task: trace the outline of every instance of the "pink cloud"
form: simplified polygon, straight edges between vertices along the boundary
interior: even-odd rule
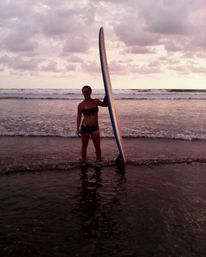
[[[67,9],[67,10],[59,8],[48,8],[42,13],[37,13],[36,16],[37,21],[43,33],[47,36],[58,36],[70,33],[78,27],[79,23],[79,22],[75,17],[74,12],[73,14],[72,10]],[[70,24],[74,24],[72,26],[68,25]]]
[[[60,72],[62,71],[58,69],[57,66],[57,62],[50,60],[45,66],[45,64],[40,67],[41,72],[42,71],[49,72],[56,72],[54,73],[59,72]]]
[[[132,26],[134,27],[131,30],[131,24],[135,24],[135,21],[133,20],[127,20],[127,22],[121,24],[115,27],[115,31],[117,35],[126,45],[131,46],[135,46],[133,45],[139,46],[143,46],[141,47],[148,46],[157,45],[160,39],[160,37],[159,36],[149,32],[140,30],[138,24]]]
[[[20,36],[21,35],[15,34],[10,36],[4,40],[3,44],[3,48],[8,51],[13,52],[31,52],[37,49],[39,45],[38,42],[29,38],[25,38]],[[24,38],[24,40],[21,39]]]
[[[61,72],[78,70],[81,72],[95,74],[100,73],[100,66],[97,60],[98,56],[98,30],[100,26],[105,25],[106,43],[114,59],[117,52],[121,54],[125,60],[132,58],[133,61],[126,62],[117,60],[109,63],[111,74],[125,75],[133,73],[144,74],[152,74],[160,72],[166,68],[182,73],[185,69],[203,74],[204,67],[190,64],[191,68],[181,68],[178,57],[185,63],[194,58],[198,60],[205,59],[206,38],[205,33],[206,15],[205,11],[206,5],[205,0],[164,0],[160,1],[152,0],[143,1],[139,0],[118,1],[112,0],[93,0],[77,1],[55,0],[45,1],[21,0],[13,1],[0,1],[1,18],[0,53],[1,70],[4,69],[12,71],[30,72],[34,71],[43,72]],[[151,62],[148,58],[148,65],[134,65],[137,54],[141,54],[140,58],[147,58],[152,56],[152,60],[160,60]],[[67,64],[63,69],[58,68],[58,62]],[[85,62],[88,53],[91,61]]]
[[[125,64],[122,64],[118,62],[113,61],[109,63],[109,67],[111,74],[125,74],[127,71],[127,66],[129,65]]]
[[[181,44],[180,46],[179,42],[175,42],[171,40],[168,40],[168,41],[164,43],[164,45],[165,49],[169,52],[176,52],[184,50],[184,45]]]
[[[149,67],[144,65],[140,66],[136,65],[132,65],[134,66],[131,66],[129,70],[131,71],[129,72],[140,74],[153,74],[160,73],[161,71],[159,66],[155,67],[156,66],[152,67]]]
[[[25,17],[27,14],[30,8],[28,8],[28,5],[24,5],[23,2],[24,1],[19,0],[18,2],[16,1],[0,1],[1,18],[3,22],[3,20],[7,20],[7,21],[12,18]]]
[[[191,72],[196,73],[201,73],[205,75],[206,73],[206,67],[196,66],[191,66],[189,67]]]
[[[188,67],[180,66],[174,66],[170,65],[166,67],[170,70],[172,70],[182,74],[189,74],[189,72],[187,68]]]
[[[17,20],[17,21],[13,22],[12,27],[11,29],[10,27],[6,29],[4,34],[1,35],[2,39],[1,40],[1,48],[8,51],[13,52],[30,52],[34,51],[38,48],[39,44],[36,38],[35,37],[38,33],[38,29],[34,21],[30,20],[24,20],[27,22]]]
[[[83,62],[83,59],[78,56],[72,55],[74,56],[70,56],[69,59],[70,62],[79,63]]]
[[[206,14],[202,11],[205,7],[205,1],[200,0],[194,1],[177,0],[167,1],[159,1],[150,0],[146,1],[130,1],[127,6],[122,3],[122,8],[131,8],[127,15],[125,12],[115,25],[114,30],[119,39],[125,43],[127,47],[130,47],[130,53],[139,53],[148,54],[147,49],[141,48],[141,47],[163,45],[168,52],[189,52],[187,51],[197,52],[201,51],[197,47],[204,49],[206,45],[206,38],[204,33],[206,20]],[[132,13],[132,9],[137,11]]]
[[[90,73],[99,73],[100,75],[101,71],[100,64],[95,61],[91,61],[93,62],[83,62],[81,65],[82,70]]]
[[[66,41],[63,50],[62,55],[69,53],[87,52],[89,48],[89,41],[87,37],[82,36],[75,36],[77,37],[72,37]]]
[[[206,33],[204,33],[204,28],[201,33],[200,33],[195,37],[194,37],[192,41],[193,45],[206,49]],[[206,23],[206,20],[205,21]]]
[[[76,71],[77,67],[76,65],[72,64],[68,64],[65,66],[67,71]]]
[[[151,54],[153,53],[154,55],[155,51],[155,50],[151,48],[142,46],[132,46],[129,48],[129,52],[130,52],[134,54]]]
[[[0,58],[0,63],[5,67],[10,68],[14,70],[23,71],[34,71],[39,70],[39,64],[44,60],[41,58],[24,58],[20,56],[12,57],[6,55],[1,57]]]

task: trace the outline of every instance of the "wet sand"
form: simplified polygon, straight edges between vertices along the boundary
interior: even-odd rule
[[[85,169],[76,168],[68,171],[45,171],[17,173],[1,176],[0,185],[0,256],[8,257],[13,256],[18,257],[27,256],[34,257],[38,256],[45,257],[71,256],[84,257],[96,256],[101,257],[151,256],[156,257],[205,257],[206,241],[206,165],[201,163],[192,164],[181,164],[149,166],[140,166],[128,165],[124,174],[120,173],[113,167],[104,167],[100,169],[89,168]]]
[[[0,172],[5,173],[10,170],[16,170],[20,171],[26,167],[31,169],[37,167],[44,168],[48,166],[56,168],[62,164],[61,166],[79,162],[80,158],[80,150],[81,142],[79,138],[44,137],[0,137]],[[136,165],[145,164],[150,164],[177,163],[206,162],[206,140],[201,140],[188,141],[180,140],[158,139],[145,139],[139,138],[135,139],[125,138],[124,142],[128,163]],[[113,161],[117,155],[117,148],[114,139],[103,138],[101,142],[103,159],[107,163]],[[95,157],[94,148],[91,141],[88,148],[88,158],[94,161]]]
[[[206,141],[192,141],[157,139],[123,139],[128,157],[128,164],[123,174],[115,166],[98,168],[80,168],[80,166],[74,166],[70,170],[68,163],[72,163],[79,158],[80,144],[79,139],[75,138],[9,137],[0,137],[0,162],[2,175],[0,181],[0,256],[8,257],[12,256],[19,257],[25,256],[58,257],[75,257],[134,257],[138,256],[147,257],[200,257],[205,256],[206,242]],[[116,158],[116,148],[114,139],[102,139],[102,147],[105,163]],[[88,153],[90,159],[94,159],[94,150],[91,142]],[[43,168],[36,172],[35,167]],[[30,167],[27,173],[25,167]],[[62,170],[62,164],[66,164]]]

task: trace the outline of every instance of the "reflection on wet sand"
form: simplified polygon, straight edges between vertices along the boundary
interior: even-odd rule
[[[81,231],[81,237],[84,239],[95,239],[97,243],[97,241],[103,238],[105,239],[111,236],[113,229],[114,231],[113,224],[117,222],[112,221],[114,218],[112,214],[114,207],[119,209],[120,200],[121,194],[119,194],[119,191],[123,192],[122,187],[124,183],[124,176],[120,173],[116,173],[115,180],[111,179],[111,176],[102,178],[102,173],[101,168],[97,167],[82,167],[80,177],[81,185],[81,189],[79,194],[75,196],[76,201],[78,198],[77,204],[73,210],[73,214],[74,214]]]
[[[34,257],[38,256],[45,257],[66,257],[70,256],[85,257],[97,256],[102,257],[148,256],[159,257],[171,256],[196,257],[204,256],[206,247],[206,223],[205,219],[206,213],[206,177],[204,164],[178,164],[174,165],[138,166],[128,165],[124,173],[117,172],[114,167],[100,169],[92,167],[67,171],[54,171],[14,174],[6,176],[1,176],[0,185],[0,256],[8,257],[13,256],[18,257],[27,256]]]

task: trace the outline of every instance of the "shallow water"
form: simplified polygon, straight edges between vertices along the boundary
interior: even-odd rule
[[[159,99],[153,100],[136,100],[116,100],[116,104],[121,130],[123,136],[132,138],[136,137],[157,138],[169,138],[194,139],[206,139],[206,115],[205,111],[206,105],[206,100],[174,100],[163,100]],[[27,136],[51,136],[74,137],[76,129],[76,120],[77,106],[81,100],[66,100],[18,99],[0,99],[0,135],[4,136],[8,135],[16,136],[20,135]],[[107,108],[100,108],[99,117],[99,121],[102,137],[112,137],[113,135],[111,124],[109,117]]]
[[[66,256],[97,257],[116,256],[120,257],[131,256],[186,256],[190,257],[197,256],[204,256],[206,247],[206,166],[202,164],[177,164],[175,165],[140,166],[128,165],[124,173],[118,172],[114,167],[98,169],[90,168],[82,170],[78,169],[67,171],[50,171],[26,173],[18,173],[1,177],[0,184],[0,256]]]

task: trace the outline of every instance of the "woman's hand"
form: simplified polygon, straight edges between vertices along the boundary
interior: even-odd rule
[[[78,128],[77,127],[76,133],[78,137],[81,137],[80,129]]]

